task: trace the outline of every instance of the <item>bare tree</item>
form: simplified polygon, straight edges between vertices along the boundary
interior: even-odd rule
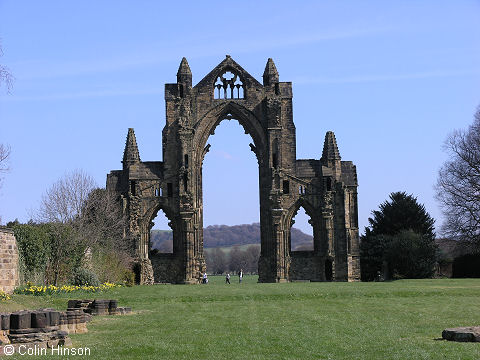
[[[472,125],[466,130],[458,130],[449,135],[445,143],[445,148],[450,157],[443,165],[439,172],[436,187],[436,198],[440,202],[445,220],[442,229],[445,236],[467,242],[480,248],[480,108],[478,108]]]
[[[97,188],[91,191],[82,209],[81,214],[77,221],[78,227],[83,235],[87,240],[90,247],[100,247],[104,249],[131,250],[127,246],[128,242],[124,240],[124,232],[126,221],[121,204],[115,196],[104,189]]]
[[[4,83],[6,87],[7,93],[11,93],[11,91],[13,87],[14,78],[9,69],[5,66],[0,64],[0,85],[1,87]],[[0,42],[0,57],[3,56],[3,52],[2,47]]]
[[[0,182],[2,173],[9,171],[8,161],[11,153],[11,149],[8,145],[0,144]]]
[[[48,222],[73,223],[81,214],[82,210],[86,203],[89,194],[95,187],[95,183],[92,177],[81,170],[75,170],[57,181],[50,187],[42,197],[40,208],[38,212],[37,217],[40,222]]]

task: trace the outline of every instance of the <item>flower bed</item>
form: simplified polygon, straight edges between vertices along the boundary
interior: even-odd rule
[[[10,296],[6,293],[4,291],[0,290],[0,301],[9,300],[10,298]]]
[[[45,286],[29,285],[15,289],[15,294],[33,295],[38,296],[49,295],[64,294],[78,292],[85,292],[92,293],[104,291],[109,290],[123,286],[121,285],[106,282],[98,286],[84,286],[64,285],[59,287],[52,285]]]

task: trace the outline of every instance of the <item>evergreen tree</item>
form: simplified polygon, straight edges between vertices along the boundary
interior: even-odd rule
[[[435,221],[428,213],[423,204],[419,204],[416,198],[403,192],[395,192],[390,195],[390,201],[386,201],[380,205],[378,210],[372,212],[372,217],[368,219],[370,225],[365,229],[365,233],[361,238],[361,258],[362,280],[371,281],[380,273],[387,277],[406,277],[413,278],[430,277],[433,273],[436,256],[436,250],[434,225]]]

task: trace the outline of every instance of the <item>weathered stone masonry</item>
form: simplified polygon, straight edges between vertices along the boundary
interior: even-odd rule
[[[12,293],[15,288],[19,285],[19,256],[15,237],[13,231],[4,227],[0,227],[0,290],[1,290],[7,293]]]
[[[129,220],[127,232],[134,243],[139,279],[141,283],[149,284],[154,282],[197,283],[206,269],[203,250],[203,220],[202,165],[205,154],[209,151],[208,139],[222,120],[236,119],[252,138],[251,149],[256,155],[259,168],[261,244],[261,254],[259,262],[259,282],[280,282],[294,280],[327,281],[354,281],[360,279],[356,168],[351,161],[342,161],[333,132],[326,132],[321,159],[296,159],[296,139],[292,105],[292,83],[280,81],[273,59],[268,59],[261,84],[228,56],[196,85],[192,88],[192,74],[186,59],[182,59],[177,75],[177,83],[165,85],[166,121],[162,136],[163,162],[141,162],[133,129],[128,130],[122,170],[112,171],[107,177],[107,189],[118,194]],[[170,221],[173,232],[174,253],[149,256],[150,228],[159,209],[163,210]],[[291,251],[290,232],[294,217],[301,206],[310,217],[314,235],[314,251]]]

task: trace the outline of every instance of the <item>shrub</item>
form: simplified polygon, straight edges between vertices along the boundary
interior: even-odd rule
[[[124,273],[124,282],[125,286],[130,287],[134,286],[135,284],[135,273],[131,270],[126,270]]]
[[[72,284],[76,286],[95,286],[95,287],[100,285],[97,275],[93,272],[87,269],[83,268],[78,268],[73,272]]]

